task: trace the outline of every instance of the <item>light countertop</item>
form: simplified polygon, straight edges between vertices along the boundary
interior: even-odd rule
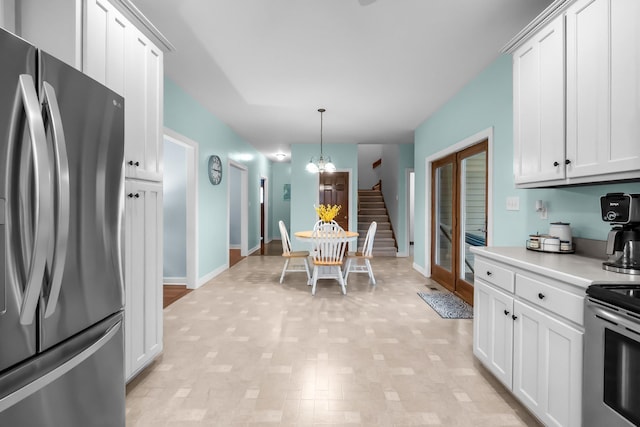
[[[594,282],[607,282],[618,283],[635,282],[640,283],[640,275],[634,275],[612,272],[602,269],[602,260],[580,256],[572,254],[547,253],[528,250],[523,247],[472,247],[471,251],[479,256],[498,261],[536,273],[569,283],[576,286],[586,288]]]

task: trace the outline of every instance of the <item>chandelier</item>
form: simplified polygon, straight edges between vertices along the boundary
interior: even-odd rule
[[[323,107],[317,110],[321,113],[320,134],[320,155],[318,159],[312,157],[306,167],[306,170],[311,173],[334,172],[336,169],[335,165],[331,162],[331,158],[329,156],[325,157],[323,155],[322,128],[323,130],[323,113],[326,111]]]

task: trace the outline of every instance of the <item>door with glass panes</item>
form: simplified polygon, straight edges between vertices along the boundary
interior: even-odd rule
[[[487,168],[487,140],[432,162],[431,197],[431,270],[433,279],[469,303],[473,303],[473,284],[474,274],[472,246],[486,246]]]

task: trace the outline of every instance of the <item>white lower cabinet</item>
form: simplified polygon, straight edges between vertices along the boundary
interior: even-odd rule
[[[500,263],[485,259],[476,254],[476,259],[480,266],[474,285],[474,332],[473,347],[474,355],[536,416],[547,426],[581,426],[583,332],[581,315],[584,296],[580,296],[580,291],[553,279],[541,278],[529,272]],[[510,271],[512,274],[495,274],[500,271]]]
[[[513,322],[511,316],[513,312],[513,298],[477,279],[474,285],[474,353],[499,380],[509,388],[512,383]]]
[[[512,391],[546,426],[581,426],[582,362],[582,333],[552,317],[520,301],[514,301],[514,312],[513,384]]]
[[[127,180],[125,184],[125,227],[124,231],[125,269],[125,375],[127,382],[153,360],[162,351],[162,261],[162,183]]]

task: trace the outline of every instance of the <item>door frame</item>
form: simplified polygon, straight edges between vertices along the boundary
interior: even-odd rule
[[[248,256],[248,168],[244,165],[228,158],[228,174],[231,167],[238,169],[240,172],[241,177],[240,188],[241,193],[240,197],[241,207],[240,205],[241,229],[241,256]],[[227,224],[226,228],[227,264],[227,269],[229,265],[229,252],[230,246],[229,242],[230,238],[231,205],[230,201],[231,183],[231,179],[227,179]]]
[[[266,244],[272,240],[270,236],[269,225],[270,224],[269,219],[269,178],[266,176],[260,176],[259,181],[259,187],[258,191],[260,191],[260,180],[264,180],[264,195],[263,193],[264,201],[263,200],[264,207],[264,239],[263,243]]]
[[[195,289],[199,286],[197,282],[198,260],[198,182],[197,178],[199,151],[198,143],[176,132],[169,128],[164,127],[163,137],[174,143],[186,148],[187,178],[186,207],[186,282],[187,289]]]
[[[487,139],[487,236],[486,243],[488,247],[492,244],[493,226],[493,150],[494,128],[490,127],[466,138],[444,149],[425,158],[425,194],[424,201],[425,211],[424,234],[425,252],[424,257],[425,273],[425,277],[431,277],[431,237],[432,233],[431,229],[432,217],[431,207],[432,169],[433,162],[441,158],[469,147]]]

